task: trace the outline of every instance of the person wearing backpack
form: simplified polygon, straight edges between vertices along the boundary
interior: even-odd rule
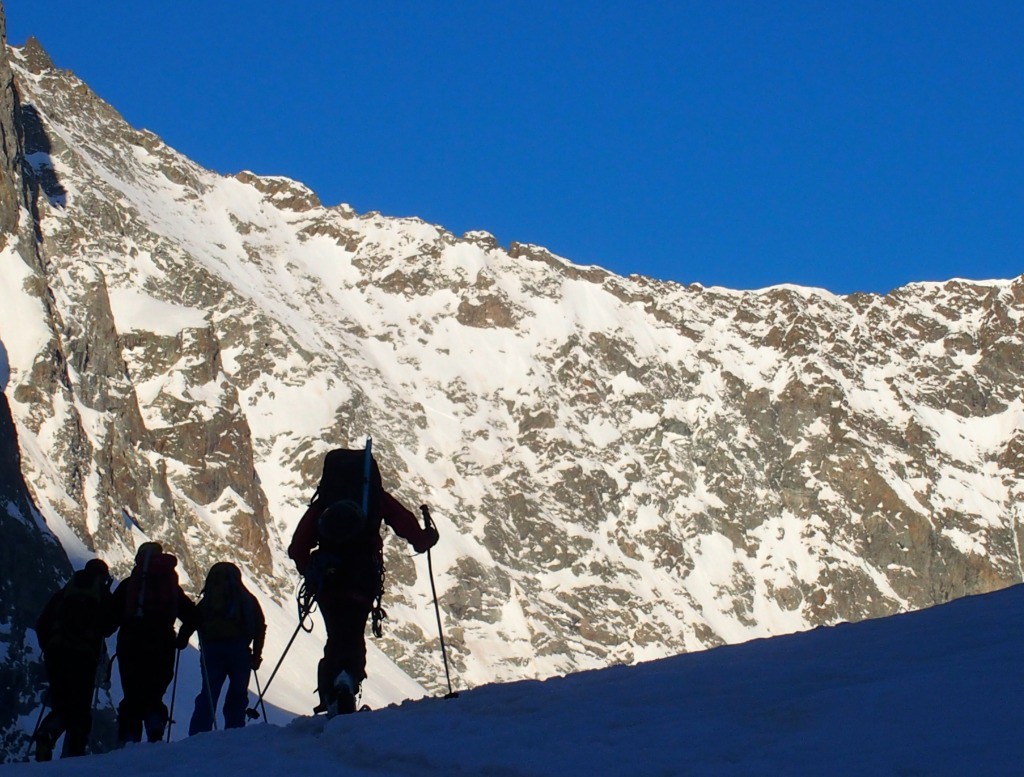
[[[162,740],[169,714],[163,698],[174,676],[176,645],[175,622],[179,620],[185,625],[194,621],[195,605],[180,587],[176,573],[177,559],[155,542],[146,542],[139,547],[131,575],[119,584],[113,594],[113,607],[119,618],[119,629],[117,641],[117,659],[124,697],[118,707],[118,736],[121,743],[140,742],[144,728],[148,741],[154,742]]]
[[[66,586],[52,596],[37,621],[35,628],[42,651],[49,688],[50,711],[42,720],[35,735],[36,761],[50,761],[56,741],[66,732],[62,758],[85,755],[92,724],[92,703],[99,662],[104,659],[103,641],[116,629],[110,589],[112,582],[107,565],[101,559],[91,559],[81,571],[75,572]]]
[[[261,666],[266,630],[264,614],[257,599],[243,584],[241,570],[231,562],[216,562],[209,571],[196,610],[195,621],[183,626],[178,635],[178,649],[186,648],[192,632],[198,630],[203,686],[196,700],[189,728],[189,736],[213,729],[216,707],[224,681],[229,680],[223,707],[225,728],[243,727],[245,723],[250,672]]]
[[[325,455],[323,475],[312,502],[295,529],[288,552],[320,607],[327,633],[324,655],[318,666],[318,689],[320,701],[314,711],[326,711],[329,715],[354,712],[358,693],[366,674],[366,648],[364,634],[368,618],[383,590],[383,542],[380,532],[381,522],[385,523],[421,553],[434,546],[439,538],[435,529],[421,527],[414,514],[384,489],[379,468],[371,453],[369,441],[365,450],[334,450]]]

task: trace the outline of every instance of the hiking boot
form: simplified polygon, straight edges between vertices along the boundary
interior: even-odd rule
[[[342,671],[335,679],[334,683],[335,697],[328,707],[328,716],[332,717],[339,714],[348,714],[356,711],[356,699],[359,689],[359,685],[347,671]]]
[[[169,717],[168,711],[165,705],[161,705],[161,708],[154,711],[147,715],[144,719],[144,726],[148,742],[152,743],[162,741]]]

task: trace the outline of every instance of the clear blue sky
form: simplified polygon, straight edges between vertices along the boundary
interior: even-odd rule
[[[913,280],[1012,277],[1024,272],[1024,2],[483,2],[196,2],[192,0],[96,3],[7,0],[8,38],[16,45],[35,34],[59,66],[73,70],[135,125],[149,128],[185,154],[215,171],[288,175],[311,186],[327,205],[345,201],[359,210],[418,216],[457,232],[485,228],[502,240],[538,243],[574,261],[673,280],[745,288],[792,282],[840,291],[885,291]]]

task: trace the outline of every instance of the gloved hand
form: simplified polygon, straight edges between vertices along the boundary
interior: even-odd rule
[[[413,542],[413,547],[417,553],[423,553],[436,545],[438,541],[439,537],[437,530],[432,526],[425,528],[418,539]]]
[[[258,654],[254,654],[251,658],[251,667],[254,672],[259,669],[262,663],[262,656]]]
[[[189,641],[191,634],[180,630],[176,637],[175,644],[178,651],[185,650],[189,645]]]

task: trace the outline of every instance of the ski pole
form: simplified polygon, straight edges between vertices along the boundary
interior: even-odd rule
[[[198,632],[200,655],[200,660],[204,690],[210,707],[212,728],[215,732],[217,730],[216,711],[216,701],[213,697],[213,690],[211,686],[203,641],[202,634]]]
[[[262,706],[264,697],[291,647],[301,630],[312,632],[313,626],[305,627],[305,619],[313,612],[316,601],[315,594],[310,592],[304,580],[297,591],[297,598],[299,622],[269,678],[256,701]],[[258,713],[253,706],[247,709],[247,714]]]
[[[431,552],[428,547],[427,552],[428,570],[438,627],[440,644],[448,689],[448,694],[443,698],[457,698],[458,694],[452,688],[445,641],[444,639],[438,599],[435,586],[432,565]],[[433,523],[427,505],[421,505],[420,509],[427,529],[436,528]]]
[[[298,634],[303,628],[303,621],[301,618],[298,626],[297,626],[285,648],[270,677],[260,694],[256,702],[262,705],[264,696],[274,679],[284,659]],[[255,707],[250,707],[248,712],[259,714]]]
[[[170,709],[168,715],[168,721],[166,739],[167,743],[171,741],[171,734],[174,721],[174,712],[176,697],[176,691],[181,654],[181,650],[176,651],[174,674],[172,686],[172,695]]]
[[[261,689],[258,674],[254,669],[253,674],[255,680],[258,693],[257,703],[260,705],[264,722],[268,722],[265,705],[263,698],[263,690]],[[259,718],[259,714],[254,707],[247,709],[247,715],[249,718],[254,720]]]

